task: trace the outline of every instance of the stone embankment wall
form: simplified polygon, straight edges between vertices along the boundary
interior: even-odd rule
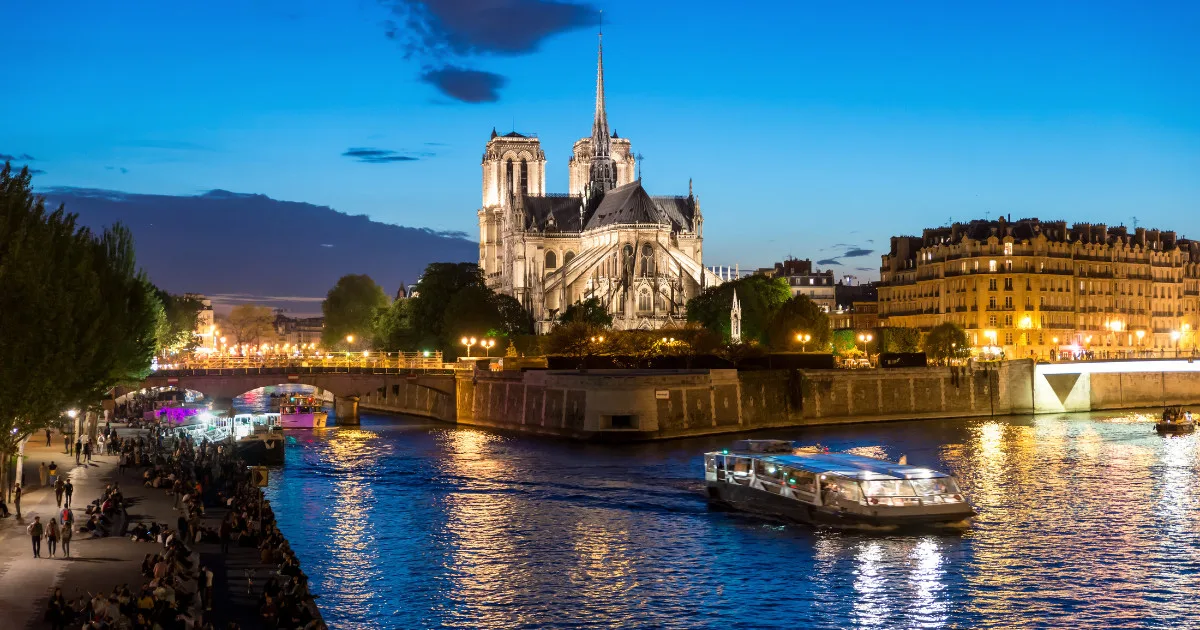
[[[1144,408],[1159,408],[1169,405],[1200,405],[1200,363],[1183,360],[1140,360],[1093,363],[1037,365],[1033,380],[1035,408],[1036,413],[1045,413]]]
[[[496,372],[464,371],[457,377],[457,423],[587,439],[657,439],[812,424],[951,417],[1030,412],[1033,408],[1032,361],[1011,361],[996,368],[954,371],[949,368],[914,368],[887,370],[752,371],[720,370],[645,371],[621,370]]]
[[[359,397],[358,405],[359,411],[379,411],[420,416],[448,422],[456,422],[455,403],[454,396],[425,386],[406,379],[400,379],[375,391]]]

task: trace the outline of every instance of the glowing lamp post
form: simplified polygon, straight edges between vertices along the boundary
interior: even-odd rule
[[[1175,346],[1175,353],[1177,357],[1179,353],[1179,341],[1182,335],[1180,331],[1171,331],[1170,336],[1172,341]]]
[[[485,358],[490,356],[490,351],[495,345],[495,339],[482,339],[479,344],[485,351]]]
[[[477,339],[474,337],[465,337],[465,336],[461,338],[460,343],[466,347],[467,351],[467,357],[470,358],[471,354],[471,347],[477,344]]]
[[[796,333],[796,341],[802,344],[802,352],[806,352],[806,345],[811,339],[811,335],[804,333]]]

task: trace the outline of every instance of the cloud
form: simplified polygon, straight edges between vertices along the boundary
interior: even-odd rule
[[[549,37],[572,30],[599,24],[599,10],[590,4],[563,0],[390,0],[377,0],[393,14],[385,23],[385,35],[400,44],[406,59],[416,59],[423,65],[421,80],[432,85],[449,97],[468,103],[496,102],[499,98],[499,89],[507,82],[504,76],[464,66],[467,59],[486,55],[515,56],[531,54]]]
[[[499,90],[508,80],[504,77],[494,73],[451,66],[446,66],[438,69],[428,70],[421,75],[421,80],[435,87],[444,94],[459,101],[471,103],[495,102],[499,100]]]
[[[859,248],[854,248],[848,250],[841,255],[844,257],[860,257],[868,255],[872,253],[872,250],[865,249]]]
[[[835,265],[841,265],[841,262],[835,258],[831,258],[827,259],[817,260],[818,265],[828,266]]]
[[[556,34],[599,23],[599,11],[591,5],[554,0],[490,0],[484,3],[477,0],[379,0],[396,18],[386,22],[387,37],[401,42],[407,56],[443,58],[450,55],[463,57],[483,54],[518,55],[535,52],[543,40]]]
[[[18,156],[17,155],[5,154],[0,153],[0,161],[36,161],[36,158],[28,154],[23,153]]]
[[[875,240],[873,239],[867,239],[866,242],[872,244],[876,243],[875,242]]]
[[[118,171],[122,174],[128,174],[128,169],[124,167],[106,166],[105,169],[111,171]]]
[[[352,158],[359,162],[375,164],[416,161],[420,158],[410,155],[402,154],[396,151],[365,147],[352,147],[343,152],[341,156]]]
[[[866,272],[875,271],[875,269],[867,267],[857,267],[856,270]]]

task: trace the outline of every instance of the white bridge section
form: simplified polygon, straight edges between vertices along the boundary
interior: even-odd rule
[[[1039,364],[1034,367],[1033,384],[1033,400],[1035,413],[1046,413],[1139,408],[1155,408],[1170,405],[1189,405],[1200,404],[1200,364],[1187,359],[1139,360],[1045,364]]]

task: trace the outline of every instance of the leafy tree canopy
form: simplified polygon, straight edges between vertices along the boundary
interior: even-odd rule
[[[0,461],[5,461],[20,441],[40,429],[58,424],[67,409],[94,406],[115,384],[136,382],[147,375],[157,348],[157,333],[165,314],[153,287],[136,266],[132,238],[128,230],[118,224],[97,234],[77,225],[77,217],[61,208],[47,212],[44,199],[33,194],[29,169],[14,174],[7,163],[0,171],[0,358]],[[7,466],[2,466],[0,475],[7,475]],[[7,480],[0,478],[0,485],[7,488]]]
[[[434,263],[427,266],[416,288],[417,296],[411,299],[410,321],[414,330],[440,340],[445,344],[457,332],[452,330],[443,335],[447,311],[452,299],[461,291],[469,287],[486,288],[482,273],[477,265],[472,263]]]
[[[964,354],[969,350],[967,334],[961,327],[952,322],[945,322],[934,327],[927,334],[923,342],[923,348],[928,357],[939,361]]]
[[[777,309],[792,298],[786,280],[759,275],[753,275],[709,288],[687,303],[687,321],[698,323],[728,339],[730,335],[730,313],[735,290],[742,309],[742,341],[766,341],[768,324]]]
[[[274,327],[275,317],[273,310],[267,306],[251,304],[241,304],[232,308],[227,321],[230,335],[240,344],[256,345],[273,340],[276,336]]]
[[[767,328],[767,341],[772,350],[827,350],[830,338],[829,317],[808,295],[799,294],[783,303],[772,315]],[[806,343],[797,340],[797,334],[807,334],[812,338]]]
[[[569,305],[558,317],[558,323],[563,324],[573,322],[581,322],[598,328],[611,328],[613,320],[612,316],[605,307],[601,299],[593,297],[586,300]]]
[[[388,298],[380,286],[367,275],[346,275],[339,279],[337,283],[331,288],[322,304],[322,310],[324,317],[324,328],[322,332],[322,345],[327,348],[344,345],[346,337],[352,335],[358,340],[368,341],[373,334],[373,326],[381,310],[387,308],[389,304]]]
[[[156,334],[159,347],[163,350],[187,351],[196,346],[195,333],[199,314],[203,307],[203,303],[200,299],[188,296],[176,296],[156,287],[155,294],[163,308],[163,317]]]

